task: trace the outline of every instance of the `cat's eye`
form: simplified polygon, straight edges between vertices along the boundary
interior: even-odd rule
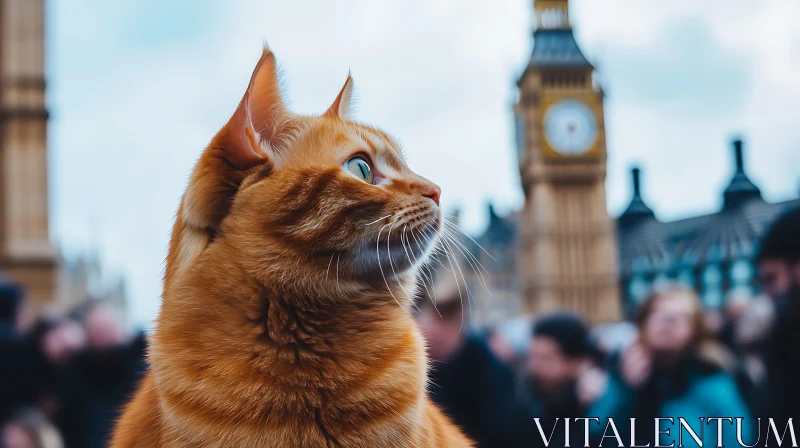
[[[373,175],[372,170],[368,162],[364,158],[360,157],[354,157],[345,162],[345,168],[354,175],[360,179],[370,184],[374,183],[373,182]]]

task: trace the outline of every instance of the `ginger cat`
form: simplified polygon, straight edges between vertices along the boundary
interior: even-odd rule
[[[410,170],[395,142],[379,129],[347,120],[353,83],[350,76],[331,107],[320,117],[299,116],[286,111],[280,91],[275,56],[265,47],[239,107],[199,158],[181,202],[172,233],[164,280],[163,301],[149,352],[150,371],[118,422],[111,448],[142,447],[472,447],[472,443],[434,406],[426,395],[427,361],[423,339],[409,313],[417,269],[434,249],[442,223],[438,187]]]

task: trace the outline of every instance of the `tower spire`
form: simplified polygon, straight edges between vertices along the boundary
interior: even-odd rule
[[[591,72],[595,69],[581,51],[575,39],[569,17],[568,0],[534,0],[535,26],[533,34],[534,44],[530,60],[527,66],[518,81],[519,86],[530,73],[548,69],[568,70],[573,74],[577,71],[583,71],[580,84],[591,85]]]
[[[633,194],[632,200],[627,208],[618,219],[619,223],[623,226],[629,226],[636,223],[645,218],[655,217],[653,211],[647,206],[642,197],[640,183],[641,170],[638,166],[631,169],[631,175]]]
[[[733,142],[735,169],[731,182],[724,192],[724,208],[727,209],[734,207],[750,199],[756,198],[760,200],[761,196],[760,189],[749,179],[745,172],[743,149],[743,141],[737,138]]]

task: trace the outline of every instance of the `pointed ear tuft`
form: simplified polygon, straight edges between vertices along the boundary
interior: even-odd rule
[[[330,107],[322,116],[326,117],[334,118],[338,117],[344,119],[349,118],[352,101],[352,95],[354,83],[352,77],[349,72],[345,83],[334,102]]]
[[[218,136],[226,159],[239,169],[246,169],[268,161],[271,155],[263,149],[261,143],[268,142],[279,133],[281,126],[289,121],[290,114],[286,111],[279,86],[279,75],[275,56],[265,43],[261,56],[253,72],[246,91],[235,112]]]

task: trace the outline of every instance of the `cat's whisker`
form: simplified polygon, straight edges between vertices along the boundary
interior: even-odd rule
[[[483,274],[484,272],[488,274],[489,272],[472,252],[459,240],[458,236],[448,229],[445,229],[444,233],[450,242],[452,244],[460,251],[469,264],[473,271],[477,276],[484,289],[490,296],[493,295],[491,289],[486,281],[486,278]]]
[[[414,237],[416,239],[414,235],[414,230],[412,229],[408,231],[408,235],[406,235],[407,225],[404,228],[403,235],[407,244],[408,249],[407,252],[407,257],[410,251],[410,256],[409,261],[413,264],[419,266],[419,270],[423,275],[424,279],[425,278],[423,269],[426,262],[420,262],[420,260],[417,256],[412,245],[410,237]],[[418,249],[420,245],[417,243]],[[404,248],[406,245],[404,242]],[[411,258],[413,258],[413,263],[411,259]]]
[[[428,291],[429,299],[440,318],[442,317],[435,302],[436,293],[435,286],[435,279],[431,267],[431,257],[429,260],[420,267],[420,271],[423,275],[423,277],[427,277],[430,283],[430,284],[431,290]],[[417,236],[412,229],[409,233],[414,240],[421,253],[423,251],[422,246],[417,238]],[[434,249],[434,253],[439,250],[438,244]],[[422,284],[425,284],[424,279]],[[414,252],[412,247],[412,254]],[[430,256],[434,258],[434,255]]]
[[[414,256],[414,260],[412,261],[411,255],[413,255],[413,247],[410,256],[409,251],[406,245],[406,238],[407,224],[404,224],[403,231],[401,235],[401,243],[404,250],[406,254],[409,264],[413,266],[416,264],[416,256]],[[427,286],[424,281],[424,277],[420,276],[416,278],[422,281],[423,286],[428,294],[430,296],[430,292]]]
[[[386,246],[387,244],[387,251],[386,251],[389,262],[395,279],[397,279],[397,273],[393,265],[392,257],[391,252],[391,239],[390,241],[392,231],[394,226],[393,225],[396,220],[394,221],[393,221],[389,228],[386,239],[387,241]]]
[[[387,215],[382,217],[375,220],[371,222],[366,224],[365,226],[369,226],[377,223],[386,218],[390,217],[393,214],[389,214]]]
[[[478,278],[480,282],[486,291],[491,295],[489,288],[482,273],[475,265],[468,255],[468,251],[466,252],[460,247],[458,246],[459,242],[454,239],[453,236],[448,234],[444,236],[451,245],[460,251],[464,258],[468,263]]]
[[[436,294],[434,289],[432,293],[433,281],[430,274],[427,270],[427,266],[424,265],[419,267],[420,280],[427,293],[428,297],[432,297],[432,294]]]
[[[340,257],[340,253],[337,257],[336,276],[337,290],[340,290],[339,277],[339,269]]]
[[[474,261],[484,272],[488,273],[488,271],[482,264],[478,259],[469,249],[468,247],[461,242],[459,236],[453,232],[449,229],[444,229],[444,233],[451,237],[451,242],[457,243],[456,244],[465,251],[465,257],[468,257]]]
[[[381,273],[383,279],[388,291],[394,300],[401,308],[405,310],[405,309],[400,303],[394,295],[389,284],[382,267],[382,263],[380,257],[380,252],[379,245],[381,240],[380,236],[384,228],[394,223],[393,222],[384,225],[379,231],[376,242],[376,253],[379,269]],[[405,311],[408,312],[408,310]]]
[[[435,301],[436,292],[434,282],[433,275],[430,269],[430,267],[427,263],[420,267],[420,273],[423,274],[422,279],[428,293],[428,297],[435,310],[441,319],[442,315],[439,311]],[[428,282],[431,285],[429,290],[427,286]]]
[[[337,253],[338,252],[334,251],[331,256],[329,263],[327,267],[326,274],[326,282],[327,280],[329,275],[330,267],[332,263],[333,258]]]
[[[402,287],[400,280],[393,264],[391,252],[391,233],[394,227],[394,223],[395,223],[399,220],[400,216],[398,216],[391,224],[388,231],[386,240],[387,242],[387,257],[389,260],[390,266],[394,275],[394,279],[397,284]],[[418,312],[419,310],[412,299],[411,304]]]
[[[444,254],[444,250],[438,242],[431,241],[431,237],[424,232],[419,233],[420,238],[424,239],[429,245],[433,245],[433,251],[429,258],[429,262],[424,267],[428,269],[431,287],[433,294],[429,296],[433,306],[440,318],[442,317],[437,307],[435,299],[436,295],[435,282],[435,274],[431,266],[434,259],[446,270],[447,269],[442,262],[438,254]],[[410,233],[414,239],[421,252],[423,247],[413,230]]]
[[[463,283],[467,294],[467,299],[468,309],[470,309],[470,298],[477,308],[478,305],[475,299],[472,295],[470,289],[469,289],[464,275],[459,262],[458,264],[458,259],[451,246],[447,239],[442,240],[446,246],[451,254]]]
[[[431,288],[433,292],[433,295],[430,295],[430,300],[437,314],[441,319],[443,317],[442,316],[438,309],[438,308],[435,301],[436,292],[435,287],[434,278],[433,274],[429,265],[424,266],[428,270],[428,274],[430,279]]]
[[[483,273],[479,267],[488,273],[488,272],[476,258],[469,251],[454,235],[448,232],[445,232],[445,237],[455,248],[459,250],[474,272],[485,290],[491,295],[493,295],[484,277]]]
[[[432,257],[439,258],[439,255],[444,255],[444,250],[441,244],[435,243],[432,241],[432,237],[423,232],[419,235],[429,246],[433,245],[433,250]],[[440,260],[440,263],[444,269],[450,272],[450,271]]]
[[[458,288],[459,298],[460,302],[462,311],[461,316],[461,320],[459,328],[460,333],[463,328],[464,320],[464,316],[463,297],[461,292],[461,288],[458,282],[458,278],[455,273],[455,269],[453,267],[453,263],[451,258],[449,254],[445,250],[445,254],[449,263],[450,263],[456,284],[457,290]],[[465,287],[466,290],[466,284]]]
[[[425,289],[428,297],[437,313],[441,318],[441,314],[439,311],[434,299],[436,294],[435,291],[434,280],[429,267],[429,261],[425,261],[418,267],[419,278]],[[416,259],[412,248],[411,252],[415,259]],[[410,247],[411,244],[410,239],[407,239]],[[413,237],[413,230],[409,232]],[[427,285],[430,284],[430,289]]]
[[[498,261],[487,251],[481,245],[465,232],[456,225],[447,220],[443,220],[446,226],[449,225],[451,229],[453,229],[457,231],[471,240],[481,250],[494,261]]]

